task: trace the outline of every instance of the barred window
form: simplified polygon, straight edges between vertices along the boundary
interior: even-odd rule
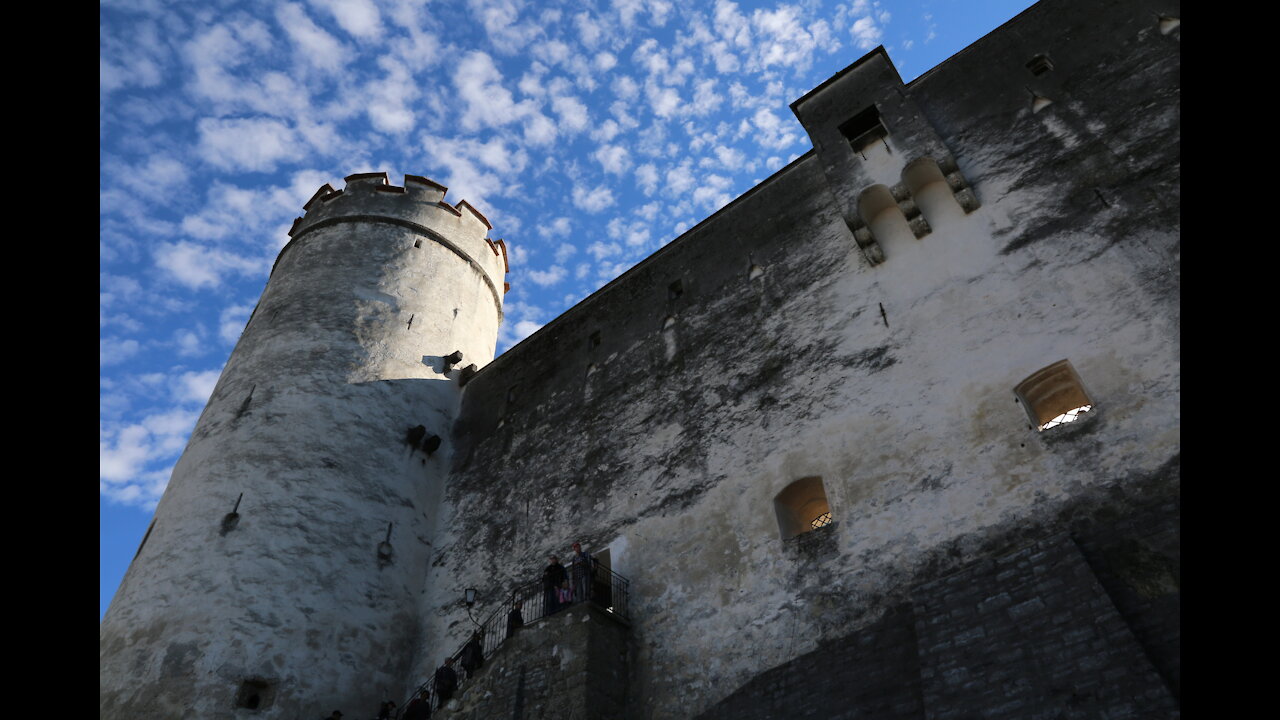
[[[1094,404],[1084,387],[1080,378],[1068,360],[1064,359],[1037,371],[1018,384],[1015,391],[1018,401],[1022,404],[1034,426],[1041,432],[1079,419],[1084,414],[1094,410]]]
[[[821,478],[817,477],[809,477],[794,481],[776,495],[774,502],[781,537],[785,540],[830,524],[832,522],[829,504]]]

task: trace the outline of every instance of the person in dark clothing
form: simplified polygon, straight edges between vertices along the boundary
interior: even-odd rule
[[[483,650],[479,634],[474,632],[470,639],[464,647],[461,653],[460,659],[460,663],[466,672],[466,677],[469,681],[483,664]]]
[[[396,704],[392,701],[388,700],[381,704],[379,710],[376,720],[390,720],[394,717]]]
[[[507,619],[507,633],[506,637],[509,639],[514,635],[516,630],[521,627],[524,623],[522,615],[522,601],[516,600],[511,611],[509,613]]]
[[[544,570],[542,579],[543,583],[545,608],[544,615],[551,615],[561,608],[557,598],[557,591],[568,577],[564,566],[560,564],[557,557],[552,555],[549,564]]]
[[[431,699],[430,692],[424,689],[420,692],[419,697],[410,701],[405,710],[402,720],[427,720],[431,714]]]
[[[435,672],[435,689],[439,707],[443,707],[451,698],[457,687],[458,681],[456,672],[452,667],[455,660],[451,657],[447,657],[442,666]]]
[[[589,598],[591,586],[594,576],[593,558],[583,551],[579,542],[572,544],[573,553],[570,563],[570,572],[572,580],[573,598],[574,602],[581,602]]]

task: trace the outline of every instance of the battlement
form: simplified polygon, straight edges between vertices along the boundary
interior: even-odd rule
[[[464,199],[452,206],[444,199],[449,188],[423,176],[406,174],[403,186],[392,185],[386,172],[355,173],[344,178],[344,188],[336,189],[327,183],[321,186],[303,207],[305,214],[295,220],[289,231],[292,240],[281,253],[311,230],[342,222],[386,222],[406,227],[447,248],[478,268],[488,277],[491,287],[507,287],[505,276],[509,270],[505,245],[501,239],[495,242],[486,237],[493,226],[485,215]]]

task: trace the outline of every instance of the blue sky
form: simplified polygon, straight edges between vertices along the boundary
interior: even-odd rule
[[[789,2],[626,0],[556,2],[515,0],[317,0],[185,3],[104,0],[100,7],[100,613],[104,613],[148,525],[174,465],[261,291],[294,218],[318,187],[357,172],[386,171],[397,185],[406,173],[424,175],[449,187],[449,200],[466,199],[485,214],[511,250],[510,291],[498,346],[500,353],[812,147],[787,105],[881,43],[907,82],[1025,9],[1028,0],[800,0]]]

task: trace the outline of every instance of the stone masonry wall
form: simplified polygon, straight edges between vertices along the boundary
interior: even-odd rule
[[[632,579],[634,659],[629,706],[637,719],[696,716],[760,673],[876,624],[912,597],[913,587],[1070,529],[1087,562],[1158,675],[1176,690],[1176,569],[1176,533],[1142,519],[1150,506],[1177,506],[1180,426],[1178,167],[1179,35],[1160,32],[1156,16],[1175,11],[1144,0],[1079,4],[1046,0],[911,84],[881,91],[908,94],[956,161],[980,203],[972,212],[929,217],[930,233],[887,246],[885,261],[872,266],[860,251],[832,194],[818,152],[803,156],[491,363],[466,387],[422,611],[426,637],[459,646],[469,628],[455,601],[469,584],[500,595],[579,539],[590,553],[607,550],[614,570]],[[1012,390],[1026,376],[1066,357],[1078,372],[1095,408],[1072,426],[1036,433]],[[820,477],[835,523],[800,542],[782,541],[773,499],[796,480]],[[1104,522],[1077,531],[1072,514],[1084,506],[1126,533],[1108,536]],[[1050,73],[1032,77],[1026,61],[1041,53],[1053,59]],[[1028,85],[1054,102],[1033,110]],[[850,113],[877,98],[849,98]]]
[[[911,590],[910,600],[872,624],[760,674],[699,716],[699,720],[756,720],[806,717],[935,720],[972,718],[1061,719],[1179,717],[1178,701],[1164,668],[1177,663],[1177,647],[1150,646],[1140,635],[1143,628],[1176,621],[1177,586],[1149,570],[1122,581],[1112,577],[1112,590],[1105,590],[1082,548],[1099,546],[1099,532],[1111,541],[1159,526],[1176,528],[1178,517],[1155,505],[1135,514],[1147,521],[1102,529],[1107,518],[1081,507],[1072,524],[1078,533],[1052,532],[1009,553],[974,562],[944,576],[922,581]],[[1172,614],[1149,605],[1136,621],[1132,612],[1125,618],[1112,600],[1118,587],[1133,592],[1138,591],[1174,602]],[[1176,575],[1176,559],[1148,550],[1147,567],[1173,568],[1166,575]],[[1137,541],[1131,539],[1117,544],[1124,548]]]
[[[457,709],[439,711],[435,717],[457,720],[488,720],[492,718],[510,718],[514,720],[616,720],[622,718],[627,691],[629,645],[627,625],[592,604],[579,604],[519,630],[499,647],[456,697],[458,701]]]

